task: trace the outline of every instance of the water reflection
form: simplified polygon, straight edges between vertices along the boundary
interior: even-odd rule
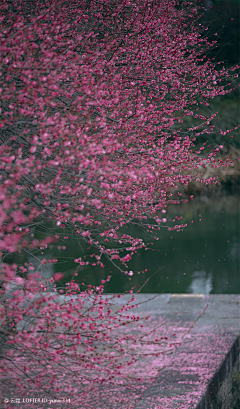
[[[203,294],[208,295],[212,292],[213,288],[212,279],[212,273],[208,274],[204,271],[203,270],[201,271],[194,271],[192,274],[192,281],[187,290],[188,293],[197,294]]]
[[[63,272],[65,282],[69,282],[78,268],[78,279],[80,283],[96,285],[100,285],[102,279],[111,273],[112,279],[105,285],[106,292],[120,293],[128,290],[132,287],[139,289],[146,283],[140,292],[157,293],[186,293],[184,292],[211,294],[240,294],[240,261],[239,196],[229,195],[231,196],[200,196],[187,203],[169,206],[166,215],[167,221],[159,232],[143,232],[136,224],[121,228],[124,233],[141,238],[147,243],[150,250],[146,251],[143,249],[133,256],[129,263],[129,270],[135,271],[133,277],[127,277],[119,272],[110,262],[102,257],[105,268],[90,265],[84,266],[74,263],[74,259],[95,252],[66,232],[66,228],[62,229],[54,223],[48,227],[52,229],[50,233],[59,235],[59,242],[46,248],[35,252],[33,257],[26,254],[16,255],[18,261],[11,256],[11,262],[18,262],[22,264],[27,261],[40,271],[43,277],[48,278],[55,272]],[[189,225],[182,231],[169,231],[168,227],[174,226],[173,218],[177,220],[182,215],[181,223]],[[41,230],[38,226],[35,232],[35,238],[41,241],[50,232]],[[44,258],[52,258],[57,259],[58,263],[45,265],[40,262]],[[159,237],[158,241],[154,240],[154,236]],[[147,272],[142,273],[146,268]],[[70,236],[67,240],[65,236]],[[125,255],[124,251],[121,256]]]

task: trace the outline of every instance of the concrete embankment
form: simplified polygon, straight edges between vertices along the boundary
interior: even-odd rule
[[[167,325],[175,324],[181,332],[184,326],[186,330],[182,332],[182,343],[177,345],[168,358],[168,364],[156,372],[155,379],[149,383],[134,407],[136,409],[166,409],[179,408],[186,409],[190,408],[199,409],[234,409],[240,390],[240,378],[238,374],[240,370],[240,295],[211,295],[207,297],[200,294],[163,294],[153,300],[142,305],[142,312],[151,314],[153,320],[157,321],[159,317],[169,320]],[[137,295],[137,301],[150,298],[153,294]]]
[[[207,296],[203,294],[137,294],[134,303],[140,307],[132,310],[132,314],[143,316],[151,315],[151,319],[144,324],[145,340],[143,356],[135,367],[130,367],[131,383],[127,385],[119,385],[112,390],[112,401],[102,399],[100,408],[155,409],[234,409],[240,392],[240,378],[238,374],[240,370],[240,295],[215,294]],[[116,309],[130,299],[130,295],[125,295],[121,299],[115,298],[114,302]],[[116,400],[120,393],[122,402],[119,407]],[[145,379],[141,382],[137,381],[139,375]],[[156,339],[160,342],[152,343]]]

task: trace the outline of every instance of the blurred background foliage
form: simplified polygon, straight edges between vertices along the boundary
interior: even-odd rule
[[[209,50],[207,54],[210,59],[214,59],[213,62],[218,63],[216,69],[221,69],[222,67],[229,68],[240,62],[240,4],[239,0],[202,0],[202,12],[196,24],[201,24],[209,28],[205,32],[209,42],[217,41],[216,45]],[[214,133],[210,134],[201,135],[196,142],[196,146],[198,147],[208,140],[213,145],[222,143],[228,152],[230,149],[230,144],[240,150],[239,132],[239,128],[226,135],[221,135],[219,130],[231,129],[237,127],[239,123],[240,113],[239,83],[240,84],[239,78],[234,78],[234,86],[235,90],[228,94],[215,97],[208,106],[203,106],[199,109],[198,114],[209,116],[213,113],[218,112],[217,120],[211,121],[210,125],[215,125]],[[185,117],[181,126],[182,129],[194,126],[198,123],[191,117]],[[234,75],[239,74],[239,69],[234,71]],[[180,0],[179,5],[185,1]],[[199,5],[199,0],[195,2]]]
[[[240,83],[239,79],[240,70],[238,69],[229,73],[235,76],[238,74],[238,78],[233,78],[233,85],[229,88],[235,88],[232,92],[228,94],[218,96],[209,102],[209,106],[201,105],[197,113],[206,117],[214,113],[218,113],[214,120],[210,121],[209,125],[203,127],[206,129],[212,125],[216,126],[210,134],[206,133],[198,136],[195,142],[196,151],[206,141],[205,154],[211,151],[216,146],[223,145],[224,147],[219,155],[220,159],[224,159],[230,155],[234,163],[231,167],[224,167],[208,170],[208,175],[202,175],[202,177],[216,176],[219,182],[218,184],[211,187],[211,190],[221,187],[232,193],[239,191],[240,185],[240,140],[239,136],[240,102]],[[220,70],[224,67],[228,69],[240,63],[240,0],[194,0],[197,5],[201,5],[199,16],[195,23],[197,25],[201,24],[204,27],[202,35],[206,37],[210,43],[217,40],[217,43],[205,54],[216,64],[216,70]],[[208,188],[205,188],[203,184],[196,182],[191,182],[187,187],[181,190],[188,194],[208,193]],[[181,129],[184,131],[203,122],[190,116],[183,117],[183,123],[174,125],[175,129]],[[220,130],[224,131],[229,129],[233,130],[225,135],[221,135]],[[186,2],[183,0],[179,0],[179,8]],[[189,25],[192,21],[192,17],[189,17]]]

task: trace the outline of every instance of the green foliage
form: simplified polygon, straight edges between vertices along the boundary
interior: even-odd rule
[[[213,4],[209,13],[204,13],[200,23],[208,24],[209,29],[206,34],[210,40],[218,40],[218,49],[211,52],[212,57],[216,56],[216,61],[225,61],[225,66],[230,66],[239,62],[239,48],[240,18],[239,20],[240,13],[239,0],[213,0]]]
[[[240,388],[240,372],[237,372],[239,373],[235,373],[233,376],[232,385],[232,391],[234,392],[235,390]]]

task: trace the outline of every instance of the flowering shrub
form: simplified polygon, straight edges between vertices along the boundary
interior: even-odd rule
[[[12,387],[13,396],[20,394],[28,397],[30,391],[34,393],[42,391],[47,398],[62,397],[71,397],[72,401],[83,402],[86,398],[86,394],[91,394],[93,389],[104,382],[110,384],[118,378],[123,379],[127,378],[123,368],[138,361],[139,354],[134,352],[138,337],[133,334],[126,334],[127,327],[145,320],[136,315],[131,313],[135,298],[133,294],[128,302],[120,306],[114,303],[115,296],[103,296],[103,283],[97,289],[89,285],[87,290],[81,292],[79,284],[73,282],[69,285],[66,294],[60,296],[56,290],[56,284],[53,285],[54,292],[48,292],[47,280],[43,285],[39,275],[32,273],[25,280],[19,277],[15,281],[15,286],[11,283],[11,299],[7,299],[8,295],[1,298],[1,322],[5,323],[5,334],[8,335],[7,345],[1,345],[5,349],[0,368],[0,376],[4,384],[4,375],[8,373],[13,375],[7,380],[8,397]],[[4,265],[3,269],[6,275],[10,270],[9,266]],[[26,377],[22,383],[23,372]],[[50,283],[55,281],[50,278]],[[121,293],[118,298],[122,297]]]
[[[221,146],[204,155],[204,145],[194,152],[194,142],[201,133],[213,133],[215,113],[209,118],[197,114],[199,107],[218,95],[231,92],[234,87],[233,72],[240,66],[218,70],[204,53],[212,46],[203,35],[204,30],[195,25],[198,7],[188,3],[177,9],[175,0],[156,2],[105,0],[101,2],[76,0],[66,3],[62,0],[42,3],[36,2],[2,0],[0,7],[1,108],[0,115],[1,144],[0,149],[0,217],[1,297],[2,345],[1,374],[9,374],[16,367],[16,377],[12,377],[13,387],[24,393],[30,387],[61,396],[60,391],[78,394],[82,407],[84,398],[95,386],[123,374],[121,366],[127,367],[136,361],[120,330],[126,323],[138,321],[138,317],[112,313],[108,297],[103,301],[103,286],[82,290],[74,279],[61,290],[64,298],[60,299],[54,283],[62,280],[60,272],[45,284],[32,266],[27,267],[3,262],[8,254],[31,253],[35,249],[41,249],[58,240],[59,236],[48,236],[41,242],[34,237],[35,227],[53,220],[61,227],[68,227],[78,242],[90,245],[97,253],[96,260],[87,259],[85,254],[74,261],[83,266],[90,264],[104,266],[101,256],[110,260],[116,268],[130,276],[135,273],[127,270],[127,263],[138,250],[147,246],[141,239],[121,232],[121,228],[138,218],[145,229],[145,219],[153,219],[151,227],[157,230],[167,222],[167,217],[159,218],[160,211],[164,214],[169,203],[179,203],[181,196],[173,197],[173,189],[194,179],[199,180],[200,174],[190,175],[187,170],[210,166],[214,167],[232,164],[229,158],[219,164],[216,157]],[[174,128],[187,115],[202,121],[187,130]],[[172,228],[180,230],[187,225],[181,224]],[[201,182],[215,183],[213,177]],[[120,252],[123,248],[127,254],[120,258]],[[123,363],[119,364],[119,354],[123,356]],[[129,336],[133,346],[136,339]]]

